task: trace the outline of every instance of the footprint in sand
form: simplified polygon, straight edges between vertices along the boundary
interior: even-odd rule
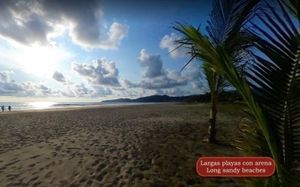
[[[32,182],[38,179],[40,177],[36,176],[32,178],[28,181],[31,182]]]
[[[15,160],[13,161],[12,161],[4,165],[4,167],[10,166],[20,161],[21,160]]]
[[[98,181],[102,181],[105,176],[107,173],[107,171],[103,171],[103,172],[96,176],[96,178]]]
[[[45,178],[48,178],[52,175],[53,171],[49,171],[45,174]]]
[[[27,166],[29,167],[33,167],[37,164],[34,163],[29,165]]]
[[[104,169],[106,166],[107,165],[103,163],[99,165],[96,170],[97,173]]]
[[[41,155],[35,155],[33,156],[32,156],[28,159],[34,159],[40,156]]]
[[[99,164],[100,160],[99,159],[95,160],[92,164],[92,166],[95,166]]]

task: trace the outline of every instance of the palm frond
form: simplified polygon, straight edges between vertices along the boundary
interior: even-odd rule
[[[247,105],[258,125],[262,133],[265,138],[269,148],[269,151],[276,163],[278,175],[282,177],[282,168],[280,162],[281,148],[275,138],[271,126],[267,122],[262,110],[255,100],[253,96],[250,88],[246,80],[242,74],[238,71],[234,64],[232,59],[224,48],[223,46],[216,46],[207,39],[204,35],[200,33],[197,29],[190,26],[179,25],[177,28],[179,32],[180,32],[184,35],[186,40],[193,44],[193,52],[201,59],[205,62],[220,75],[225,77],[237,90],[241,95],[243,99]]]
[[[227,1],[219,0],[215,0],[213,3],[213,9],[210,15],[210,19],[208,21],[208,25],[206,28],[209,36],[215,45],[224,45],[226,49],[230,50],[231,53],[237,50],[236,48],[240,48],[244,45],[241,45],[244,40],[239,40],[245,38],[240,36],[248,33],[245,32],[241,32],[241,29],[246,22],[250,18],[254,15],[254,9],[257,4],[260,0],[225,0]],[[243,42],[246,44],[250,41],[248,40]]]
[[[256,32],[252,32],[255,41],[255,46],[263,55],[256,55],[256,62],[247,74],[248,82],[254,94],[255,100],[259,101],[259,104],[262,109],[268,123],[272,125],[272,131],[279,141],[281,152],[281,162],[291,176],[299,168],[300,156],[300,70],[300,29],[295,24],[294,19],[288,11],[288,7],[280,1],[278,1],[279,11],[267,3],[271,12],[264,12],[257,18],[263,24],[259,25],[252,22],[252,25]]]

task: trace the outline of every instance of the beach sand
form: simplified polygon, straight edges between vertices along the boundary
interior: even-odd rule
[[[204,178],[197,175],[195,171],[195,162],[201,156],[235,155],[239,154],[236,149],[227,145],[235,139],[240,116],[233,107],[224,105],[219,109],[217,138],[221,144],[213,145],[203,142],[207,135],[208,117],[208,104],[154,104],[149,105],[123,106],[67,110],[41,111],[1,113],[0,118],[0,186],[144,186],[162,186],[239,186],[243,184],[242,179],[220,178]]]

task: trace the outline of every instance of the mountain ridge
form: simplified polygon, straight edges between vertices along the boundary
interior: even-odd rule
[[[209,102],[210,100],[210,96],[207,92],[206,94],[197,95],[179,96],[158,95],[154,95],[136,98],[135,99],[125,98],[121,98],[109,100],[105,100],[101,102],[104,103],[141,103],[154,102],[152,103],[159,102]],[[235,92],[234,91],[230,92],[224,92],[220,94],[219,100],[222,101],[227,101],[231,102],[233,101],[237,101],[241,99],[239,95]]]

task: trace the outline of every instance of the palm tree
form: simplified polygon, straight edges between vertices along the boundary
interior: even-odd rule
[[[245,46],[250,42],[247,40],[239,40],[243,37],[240,36],[248,34],[244,32],[238,32],[247,19],[252,15],[252,9],[256,4],[259,0],[254,0],[250,1],[244,0],[240,1],[234,0],[229,0],[225,1],[213,1],[213,9],[210,16],[210,20],[208,21],[208,25],[206,29],[208,33],[208,38],[214,46],[224,45],[228,52],[231,56],[235,56],[235,62],[238,67],[241,61],[237,54],[240,54],[240,51],[245,49]],[[209,62],[203,61],[203,69],[207,80],[210,93],[211,99],[208,134],[209,135],[208,140],[211,144],[212,143],[216,142],[216,124],[217,108],[218,98],[219,94],[223,91],[224,87],[228,86],[228,82],[209,65]],[[192,57],[190,61],[184,65],[183,69],[194,59],[204,60],[197,56],[197,52],[193,50],[197,50],[191,41],[187,38],[178,41],[183,47],[187,47]],[[174,28],[185,35],[185,29],[189,29],[186,26],[180,24]],[[200,32],[199,27],[196,31]]]
[[[300,58],[300,33],[299,29],[300,15],[299,0],[277,0],[276,7],[272,7],[270,4],[266,3],[264,9],[257,14],[255,21],[250,23],[252,28],[249,32],[255,47],[255,62],[251,64],[251,68],[243,73],[239,71],[234,62],[235,58],[223,43],[216,45],[197,29],[191,26],[186,26],[180,25],[176,28],[185,36],[186,45],[190,45],[192,54],[208,64],[208,66],[231,83],[241,95],[251,115],[257,124],[258,134],[262,134],[263,141],[268,146],[263,148],[272,156],[276,164],[276,176],[269,178],[265,181],[261,181],[255,184],[267,186],[297,186],[300,184],[299,180],[300,162]],[[236,35],[241,31],[237,29],[231,34]],[[251,138],[248,140],[258,141]]]
[[[225,85],[224,79],[215,72],[210,69],[209,67],[205,66],[204,65],[204,70],[210,91],[210,103],[211,101],[210,110],[209,120],[208,137],[208,142],[211,143],[215,143],[216,141],[216,124],[217,108],[218,98],[219,94],[223,91],[224,83]]]

